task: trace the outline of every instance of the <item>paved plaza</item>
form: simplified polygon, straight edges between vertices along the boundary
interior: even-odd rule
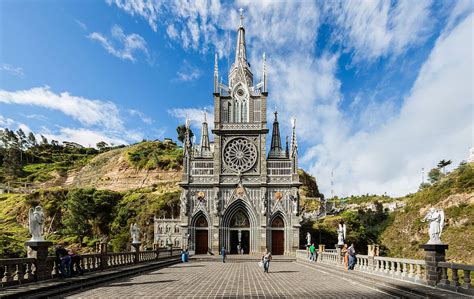
[[[316,298],[390,298],[394,296],[375,288],[320,269],[316,269],[310,266],[293,262],[271,262],[270,274],[265,274],[255,261],[232,262],[224,264],[216,261],[194,261],[184,264],[179,264],[166,268],[105,284],[92,289],[67,295],[66,298],[143,298],[147,297],[164,298]]]

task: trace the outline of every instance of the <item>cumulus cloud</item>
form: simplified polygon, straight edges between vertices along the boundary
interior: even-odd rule
[[[26,90],[12,91],[0,90],[0,103],[37,106],[60,111],[86,125],[97,125],[112,129],[121,130],[123,127],[123,122],[119,115],[119,110],[115,104],[109,101],[94,100],[72,95],[68,92],[56,93],[50,90],[48,86],[43,87],[38,87]]]
[[[98,41],[108,53],[112,54],[112,55],[124,60],[136,61],[136,53],[140,52],[149,58],[149,53],[147,47],[147,43],[143,37],[135,33],[130,34],[126,35],[121,27],[117,25],[114,25],[111,30],[111,39],[101,33],[95,32],[88,35],[88,38]]]

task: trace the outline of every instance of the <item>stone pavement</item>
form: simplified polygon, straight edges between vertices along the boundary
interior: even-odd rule
[[[92,289],[65,295],[68,298],[184,298],[341,298],[391,298],[404,296],[394,296],[393,292],[383,291],[364,283],[356,282],[332,273],[294,262],[271,262],[269,274],[263,273],[263,269],[259,267],[255,261],[246,261],[230,263],[192,261],[185,264],[177,264],[170,267],[100,285]]]

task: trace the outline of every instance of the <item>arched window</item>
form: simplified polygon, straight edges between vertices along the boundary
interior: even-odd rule
[[[280,217],[282,216],[276,216],[273,220],[271,226],[275,228],[284,228],[284,222],[282,218]]]

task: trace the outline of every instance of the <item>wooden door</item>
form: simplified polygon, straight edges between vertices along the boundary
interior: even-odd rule
[[[283,255],[284,253],[284,231],[282,230],[273,230],[272,233],[272,251],[271,249],[272,255]]]
[[[196,249],[195,253],[198,254],[207,254],[208,250],[208,230],[196,230]]]

